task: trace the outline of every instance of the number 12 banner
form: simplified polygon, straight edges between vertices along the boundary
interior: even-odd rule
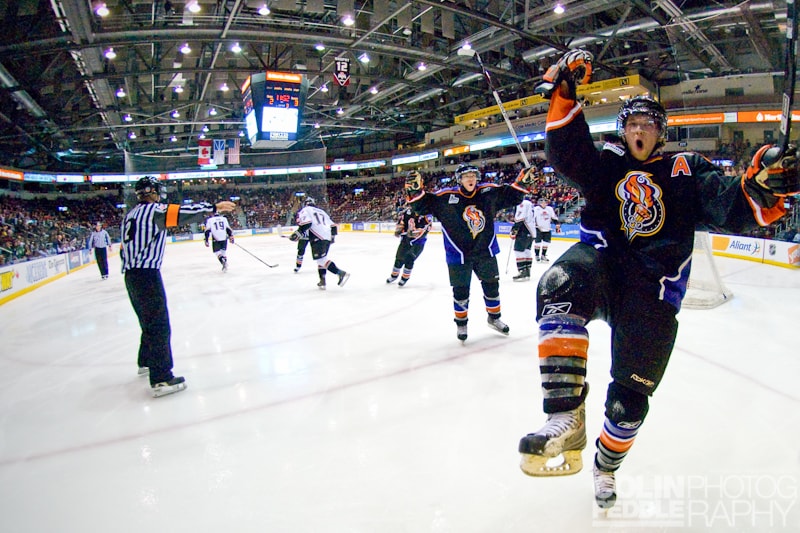
[[[337,83],[341,86],[348,86],[350,82],[350,59],[345,57],[337,57],[335,60],[335,67],[334,78]]]

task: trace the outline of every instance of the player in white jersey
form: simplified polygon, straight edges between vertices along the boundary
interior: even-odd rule
[[[233,232],[226,217],[218,213],[207,219],[205,224],[204,241],[206,247],[209,247],[209,237],[213,238],[212,251],[215,255],[222,266],[222,272],[227,272],[227,242],[234,243],[234,239]]]
[[[538,201],[538,205],[534,207],[533,214],[535,222],[536,228],[534,251],[537,262],[550,262],[546,255],[551,239],[551,226],[554,222],[558,231],[560,231],[560,224],[555,212],[544,197],[540,197]]]
[[[304,207],[297,213],[297,219],[298,229],[290,236],[290,240],[296,242],[302,238],[308,238],[311,247],[313,259],[317,262],[319,281],[317,285],[321,290],[326,290],[326,276],[327,270],[338,276],[338,285],[343,287],[351,275],[338,267],[327,256],[332,240],[332,230],[333,222],[328,214],[323,210],[315,206],[314,198],[307,198],[304,203]]]
[[[516,207],[514,218],[514,225],[511,230],[510,236],[514,241],[514,250],[518,275],[513,277],[514,282],[526,281],[530,280],[530,271],[532,263],[532,248],[533,240],[537,233],[536,230],[533,212],[533,205],[527,194],[522,202]]]

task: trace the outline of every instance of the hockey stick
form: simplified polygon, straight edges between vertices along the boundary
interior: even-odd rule
[[[508,274],[511,252],[514,246],[513,245],[513,241],[512,244],[509,248],[505,270],[505,274]]]
[[[233,244],[238,247],[257,260],[265,265],[270,268],[274,268],[280,265],[276,264],[270,264],[262,260],[253,254],[243,247],[241,247],[238,243],[234,242]]]
[[[489,73],[485,67],[477,51],[465,45],[457,50],[457,54],[463,56],[474,56],[478,63],[503,117],[508,129],[512,136],[522,158],[524,164],[526,168],[531,166],[518,138],[515,130],[513,126],[502,102],[494,86]]]
[[[764,153],[762,161],[765,166],[769,166],[779,161],[787,150],[790,134],[796,70],[797,34],[797,14],[795,0],[787,0],[786,41],[784,78],[782,92],[782,103],[781,120],[779,131],[778,151],[773,148]]]

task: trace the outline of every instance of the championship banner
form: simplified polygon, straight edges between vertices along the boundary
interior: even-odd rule
[[[337,83],[341,86],[348,86],[350,82],[350,59],[343,57],[337,57],[335,60],[335,67],[334,78]]]
[[[223,140],[213,140],[213,145],[214,149],[213,156],[213,163],[217,165],[224,165],[225,161],[225,154],[226,142],[223,138]]]
[[[211,162],[211,151],[212,141],[209,139],[200,139],[198,142],[198,165],[209,165]]]

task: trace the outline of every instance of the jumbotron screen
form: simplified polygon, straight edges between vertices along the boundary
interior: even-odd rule
[[[242,90],[247,132],[252,146],[256,148],[287,148],[297,142],[308,85],[305,75],[286,72],[268,71],[263,73],[253,74],[243,86]]]

